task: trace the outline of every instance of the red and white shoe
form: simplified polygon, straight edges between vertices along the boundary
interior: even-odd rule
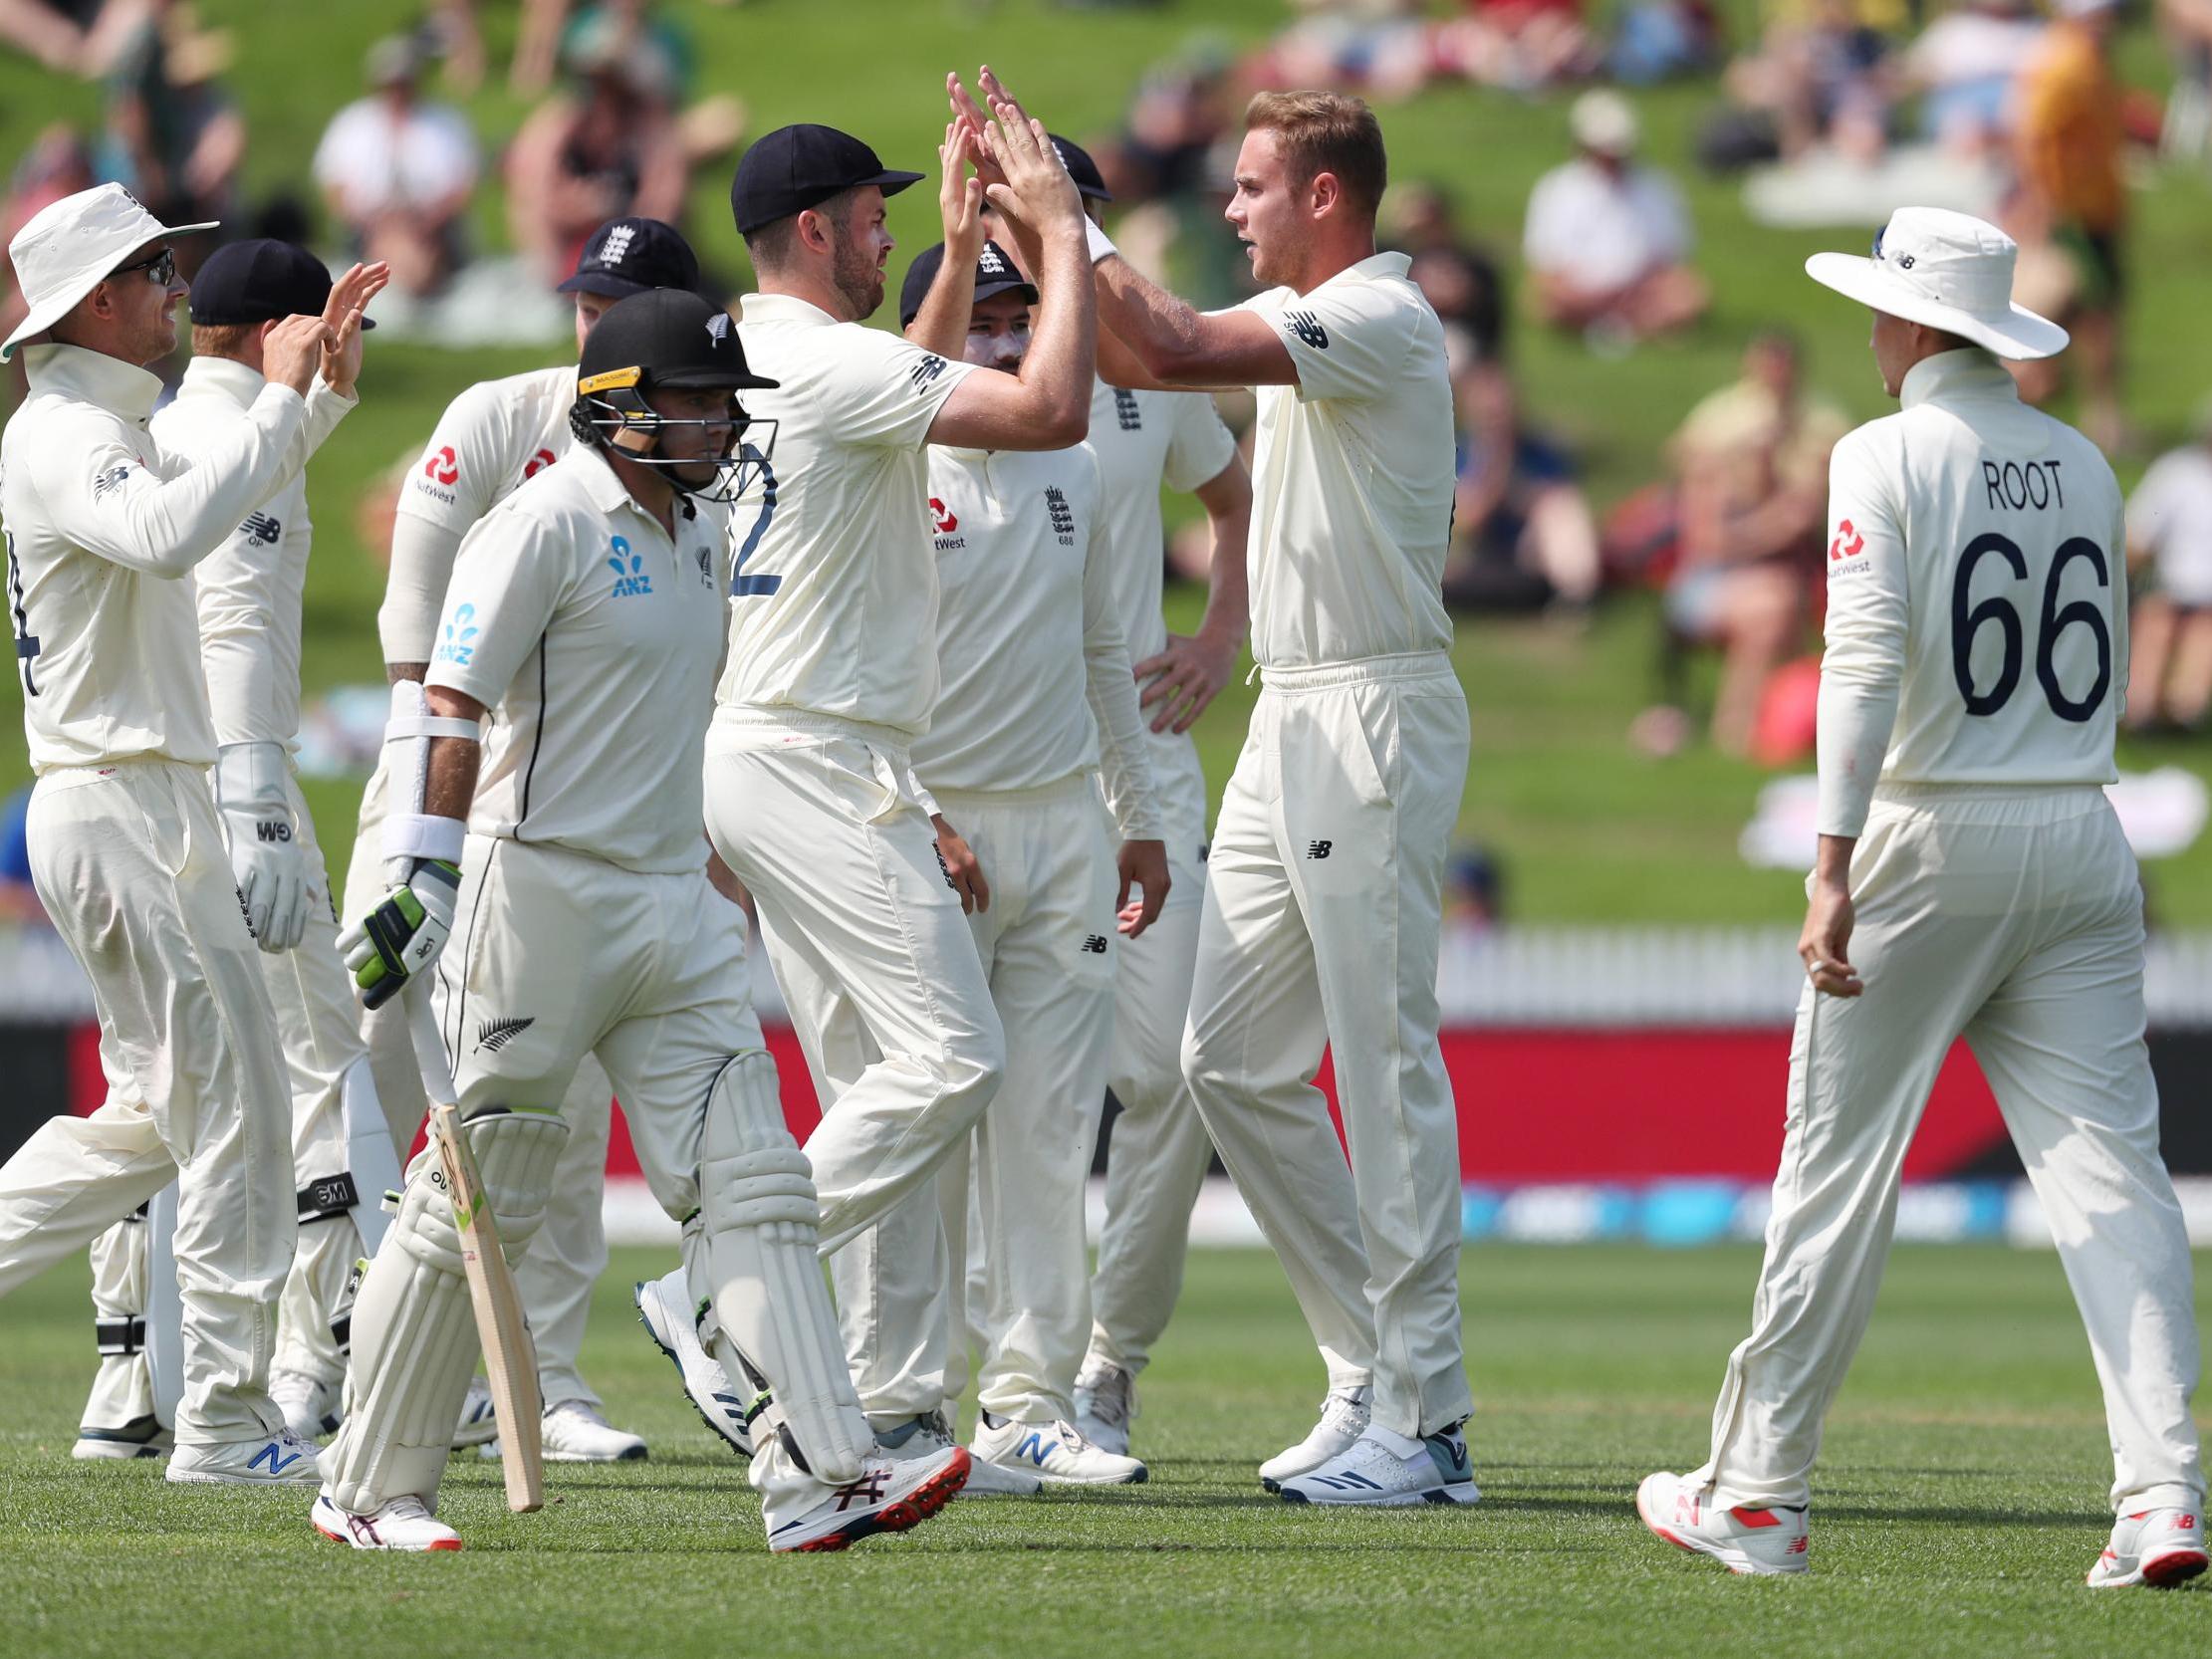
[[[1802,1573],[1809,1569],[1807,1511],[1799,1509],[1710,1508],[1702,1491],[1690,1487],[1676,1474],[1661,1472],[1647,1476],[1636,1492],[1636,1507],[1641,1520],[1655,1536],[1685,1550],[1708,1555],[1740,1574]]]
[[[2107,1546],[2086,1580],[2090,1587],[2144,1586],[2173,1588],[2205,1572],[2208,1561],[2202,1513],[2175,1508],[2154,1508],[2118,1518]]]
[[[770,1526],[769,1542],[772,1551],[837,1551],[872,1535],[908,1531],[939,1513],[965,1485],[971,1467],[967,1449],[951,1445],[928,1457],[900,1460],[874,1455],[864,1459],[860,1479],[832,1491],[821,1503],[795,1519]]]
[[[391,1499],[369,1515],[352,1514],[336,1506],[327,1495],[319,1495],[311,1511],[311,1523],[323,1537],[359,1549],[415,1552],[460,1550],[463,1542],[454,1531],[436,1520],[418,1497],[410,1494]]]

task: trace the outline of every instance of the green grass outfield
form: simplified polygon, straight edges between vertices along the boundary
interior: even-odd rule
[[[1746,868],[1734,850],[1764,774],[1702,751],[1656,766],[1628,750],[1625,729],[1652,689],[1653,613],[1641,597],[1620,603],[1583,637],[1512,623],[1462,623],[1456,657],[1474,709],[1474,749],[1460,830],[1501,855],[1512,915],[1532,921],[1789,922],[1803,901],[1794,878]],[[1058,129],[1084,135],[1113,126],[1140,72],[1203,30],[1240,47],[1255,44],[1288,15],[1280,0],[1210,0],[1093,11],[1034,0],[755,0],[727,8],[673,0],[698,47],[698,92],[733,92],[748,101],[753,133],[800,118],[838,122],[868,137],[892,165],[930,166],[944,118],[939,76],[987,57]],[[1692,335],[1611,363],[1524,328],[1513,347],[1529,406],[1582,455],[1596,497],[1608,503],[1654,474],[1660,443],[1699,395],[1726,380],[1748,333],[1781,320],[1805,332],[1816,381],[1861,417],[1884,408],[1865,356],[1865,314],[1811,287],[1800,266],[1815,248],[1862,246],[1866,232],[1782,233],[1750,225],[1734,182],[1704,180],[1687,166],[1691,132],[1717,92],[1705,82],[1638,93],[1652,158],[1682,172],[1717,300],[1711,320]],[[352,503],[372,474],[417,450],[444,402],[469,381],[554,360],[535,353],[447,353],[372,344],[363,405],[324,450],[310,475],[318,538],[308,596],[305,678],[310,690],[381,679],[372,618],[383,586],[380,563],[354,533]],[[250,119],[249,191],[304,187],[308,158],[332,111],[358,94],[363,50],[423,10],[418,0],[201,0],[202,17],[233,30],[238,54],[227,83]],[[2212,243],[2212,175],[2164,167],[2146,174],[2132,240],[2136,310],[2126,346],[2134,417],[2157,439],[2170,439],[2212,385],[2212,333],[2202,301],[2203,250]],[[1436,179],[1453,192],[1473,231],[1511,261],[1530,184],[1566,151],[1566,102],[1445,88],[1382,115],[1395,177]],[[96,121],[100,93],[0,54],[0,163],[11,163],[48,121]],[[2160,916],[2173,925],[2212,926],[2212,840],[2149,868]],[[709,267],[741,281],[744,260],[726,208],[727,167],[694,178],[688,224]],[[1218,796],[1243,733],[1250,694],[1239,690],[1198,728],[1205,768]],[[910,256],[936,237],[933,191],[920,186],[893,200],[893,282]],[[339,876],[347,858],[358,788],[337,784],[310,792]],[[526,112],[495,77],[468,108],[490,153],[515,132]],[[2151,31],[2138,25],[2123,44],[2127,79],[2155,89],[2167,73]],[[2203,744],[2129,747],[2125,765],[2175,762],[2212,773]],[[502,199],[494,178],[474,213],[480,246],[505,245]],[[507,62],[516,10],[480,6],[494,65]],[[0,789],[26,776],[20,745],[0,742]],[[1739,40],[1752,32],[1753,0],[1723,0]],[[1186,626],[1197,605],[1187,593],[1173,601]]]
[[[2190,1654],[2212,1645],[2212,1594],[2089,1591],[2080,1583],[2103,1542],[2109,1462],[2090,1361],[2054,1255],[1983,1247],[1902,1247],[1827,1441],[1808,1580],[1741,1581],[1644,1536],[1629,1500],[1643,1472],[1698,1462],[1725,1354],[1747,1326],[1755,1252],[1481,1246],[1463,1259],[1480,1509],[1387,1515],[1298,1511],[1260,1494],[1253,1467],[1309,1427],[1321,1375],[1277,1267],[1263,1252],[1201,1252],[1180,1314],[1144,1383],[1138,1449],[1153,1461],[1150,1485],[1087,1498],[962,1503],[909,1539],[871,1540],[838,1557],[769,1559],[742,1472],[676,1396],[672,1373],[636,1330],[623,1288],[658,1259],[624,1251],[603,1284],[585,1363],[618,1420],[651,1438],[652,1462],[619,1469],[551,1469],[552,1506],[533,1518],[505,1514],[492,1462],[456,1462],[443,1511],[470,1542],[455,1556],[384,1558],[344,1552],[307,1530],[305,1494],[170,1489],[154,1465],[77,1465],[66,1456],[93,1359],[82,1266],[56,1271],[7,1302],[0,1380],[0,1651],[23,1659],[260,1654],[500,1659],[504,1656],[1049,1655],[1686,1655],[1713,1652],[1873,1656]]]

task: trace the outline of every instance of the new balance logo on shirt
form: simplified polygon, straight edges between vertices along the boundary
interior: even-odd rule
[[[1104,935],[1092,934],[1086,937],[1081,949],[1087,954],[1105,954],[1107,950],[1107,941]]]
[[[281,538],[282,526],[279,520],[265,513],[257,513],[248,517],[241,526],[242,531],[254,544],[264,546],[273,545]]]
[[[925,356],[915,363],[910,371],[913,389],[918,394],[924,392],[942,372],[946,365],[946,358],[932,355]]]
[[[1284,321],[1296,338],[1306,345],[1316,350],[1327,350],[1330,343],[1325,329],[1312,311],[1289,311],[1284,314]]]
[[[1333,849],[1333,839],[1315,839],[1310,842],[1307,853],[1308,859],[1319,860],[1330,858]]]

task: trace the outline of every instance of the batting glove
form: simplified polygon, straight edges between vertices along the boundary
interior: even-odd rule
[[[252,742],[221,747],[215,774],[215,792],[236,884],[250,930],[262,951],[274,954],[294,949],[304,937],[309,905],[309,858],[299,836],[285,785],[286,764],[283,746],[275,742]]]
[[[458,866],[444,860],[418,860],[406,880],[393,888],[366,917],[348,927],[337,941],[367,1009],[379,1008],[435,962],[451,933],[460,877]]]

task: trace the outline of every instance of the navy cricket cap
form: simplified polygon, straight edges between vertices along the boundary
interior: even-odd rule
[[[1004,249],[994,241],[986,241],[977,262],[974,299],[978,301],[1011,291],[1021,290],[1033,306],[1039,300],[1038,290],[1024,278]],[[909,326],[919,312],[942,265],[945,246],[940,242],[924,250],[910,265],[900,290],[900,327]]]
[[[1081,196],[1110,203],[1114,199],[1096,161],[1083,147],[1060,135],[1048,133],[1048,138],[1055,148]]]
[[[296,244],[274,239],[253,239],[226,244],[209,255],[190,284],[189,299],[192,323],[205,326],[256,325],[296,315],[320,316],[328,303],[334,284],[327,267],[314,254]],[[364,317],[362,328],[374,328],[373,321]]]
[[[922,179],[923,173],[884,168],[873,150],[860,140],[834,127],[802,123],[775,129],[755,141],[740,158],[730,192],[736,229],[747,236],[766,225],[817,205],[847,190],[869,185],[878,186],[887,197]]]
[[[700,275],[695,254],[681,234],[670,224],[647,217],[620,217],[606,222],[593,233],[579,257],[576,273],[557,286],[560,293],[586,292],[618,299],[656,289],[696,290]]]

